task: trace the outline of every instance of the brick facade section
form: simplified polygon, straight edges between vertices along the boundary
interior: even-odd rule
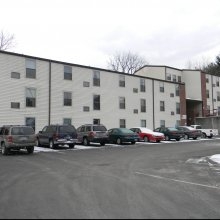
[[[186,97],[185,84],[181,84],[180,87],[180,120],[181,118],[180,125],[184,126],[185,124],[186,126],[187,121],[186,116],[187,112],[186,114]]]
[[[206,90],[206,74],[203,72],[201,72],[201,88],[202,100],[203,104],[202,115],[204,118],[206,115],[207,105]]]

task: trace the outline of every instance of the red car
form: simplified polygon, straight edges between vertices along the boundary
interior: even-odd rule
[[[131,130],[134,132],[138,133],[138,134],[140,138],[140,140],[142,140],[146,142],[159,142],[165,140],[165,138],[164,134],[159,132],[155,132],[150,129],[143,127],[135,127],[130,129]]]

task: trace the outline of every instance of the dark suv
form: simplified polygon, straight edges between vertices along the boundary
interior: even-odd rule
[[[78,140],[79,142],[84,144],[86,147],[86,145],[90,145],[90,142],[96,143],[100,143],[101,147],[102,145],[103,147],[108,140],[108,133],[106,128],[104,125],[90,124],[86,124],[81,126],[77,129]]]
[[[75,145],[77,141],[77,133],[75,127],[72,125],[48,125],[50,126],[45,126],[41,132],[40,130],[38,134],[37,135],[37,146],[45,145],[49,146],[52,149],[56,148],[59,145],[69,145],[69,148],[74,148]]]
[[[0,132],[0,143],[1,151],[3,155],[7,155],[9,154],[11,150],[15,150],[26,149],[28,153],[28,154],[32,154],[34,151],[34,147],[36,144],[36,137],[35,132],[33,128],[29,126],[17,125],[9,125],[1,127]]]

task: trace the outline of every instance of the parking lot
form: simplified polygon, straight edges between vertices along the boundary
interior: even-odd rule
[[[219,218],[220,214],[219,206],[220,188],[220,166],[212,163],[208,160],[209,156],[220,153],[220,138],[207,139],[172,141],[166,141],[159,143],[151,143],[139,142],[134,145],[128,144],[118,145],[108,144],[102,146],[94,144],[90,146],[76,145],[74,149],[63,147],[54,150],[47,148],[35,148],[34,154],[30,155],[23,151],[6,156],[0,155],[0,194],[0,214],[1,218],[40,218],[110,218],[118,219],[123,218],[185,218],[202,218],[206,219]]]

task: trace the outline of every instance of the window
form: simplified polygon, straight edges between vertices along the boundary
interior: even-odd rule
[[[180,114],[180,103],[176,103],[176,114]]]
[[[85,112],[89,112],[90,111],[90,107],[88,106],[83,106],[83,111]]]
[[[140,90],[141,92],[145,92],[146,91],[145,84],[145,79],[140,79]]]
[[[25,121],[26,126],[31,126],[34,130],[35,132],[36,121],[35,123],[35,118],[33,117],[27,117],[26,116]]]
[[[72,106],[72,92],[64,92],[64,106]]]
[[[100,72],[98,71],[94,71],[93,74],[93,86],[98,86],[99,88],[100,84]]]
[[[119,75],[119,87],[125,87],[125,76],[123,75]]]
[[[36,60],[28,59],[26,59],[26,78],[30,78],[35,79],[36,77]]]
[[[141,120],[141,127],[146,127],[147,125],[146,120]]]
[[[72,123],[72,119],[70,118],[64,118],[63,121],[63,125],[71,125]]]
[[[206,83],[209,83],[209,76],[206,76]]]
[[[171,81],[171,74],[167,74],[166,76],[166,80]]]
[[[18,79],[20,79],[20,73],[16,72],[11,72],[11,78]]]
[[[217,95],[217,101],[220,101],[220,92],[218,90]]]
[[[210,98],[209,91],[210,90],[206,90],[206,97],[209,98]]]
[[[177,120],[176,123],[176,127],[180,126],[180,120]]]
[[[160,101],[160,111],[165,111],[165,102],[164,101]]]
[[[176,82],[177,80],[177,79],[176,75],[173,75],[173,82]]]
[[[181,80],[181,76],[178,76],[178,82],[181,83],[182,79]]]
[[[134,114],[138,114],[138,109],[134,109],[133,112]]]
[[[179,96],[180,94],[180,87],[181,86],[177,85],[176,84],[175,89],[176,96]]]
[[[90,82],[84,81],[83,83],[83,87],[89,87],[90,86]]]
[[[165,127],[165,120],[160,120],[160,125],[161,127]]]
[[[141,112],[146,112],[146,99],[141,99]]]
[[[161,94],[162,92],[163,94],[165,90],[164,87],[164,82],[160,82],[159,85]]]
[[[36,107],[36,89],[32,88],[26,88],[26,107]]]
[[[100,125],[100,119],[93,119],[93,124]]]
[[[11,108],[20,109],[20,103],[18,102],[11,102]]]
[[[124,119],[120,119],[120,128],[126,128],[126,120]]]
[[[96,110],[100,110],[100,95],[93,95],[93,109]]]
[[[72,67],[68,66],[64,66],[64,79],[67,80],[72,80]]]
[[[133,93],[138,93],[138,88],[133,88]]]
[[[121,109],[125,109],[125,97],[119,97],[119,108]]]

